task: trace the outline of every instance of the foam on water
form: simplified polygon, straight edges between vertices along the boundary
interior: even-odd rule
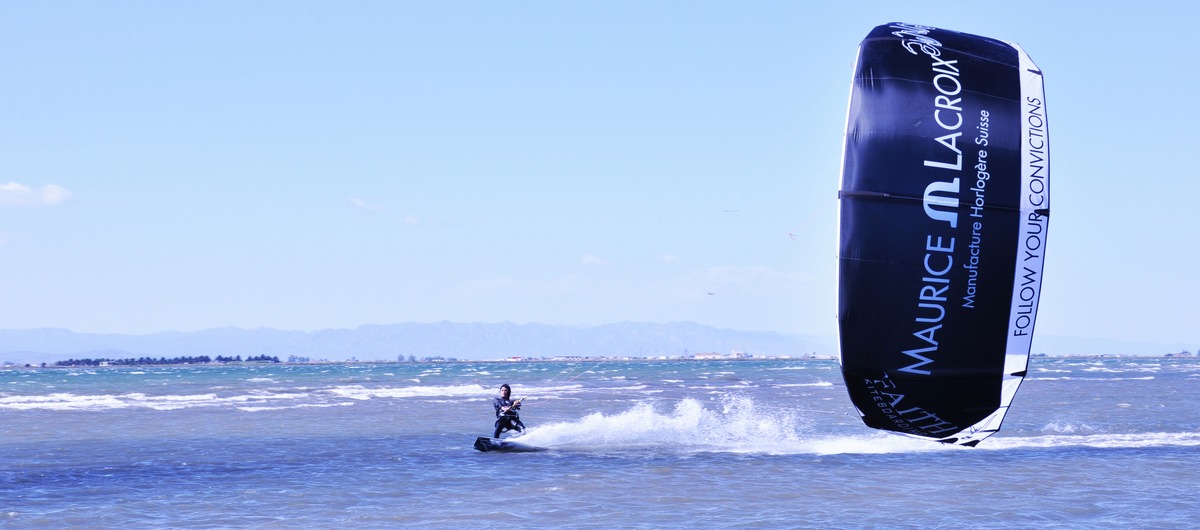
[[[993,436],[975,448],[938,443],[928,440],[875,431],[852,435],[833,435],[814,432],[810,422],[795,413],[764,409],[746,397],[727,397],[713,408],[693,398],[681,399],[668,411],[643,403],[612,414],[594,412],[574,421],[535,426],[513,439],[532,445],[573,452],[617,452],[648,451],[678,453],[719,452],[783,455],[800,454],[824,455],[921,453],[941,451],[1004,450],[1081,447],[1102,448],[1133,448],[1200,445],[1200,433],[1098,433],[1089,425],[1054,422],[1043,427],[1043,436]]]
[[[1066,434],[1089,433],[1096,432],[1096,429],[1086,424],[1080,424],[1056,421],[1047,424],[1042,428],[1042,432],[1046,433],[1061,434]]]
[[[359,385],[348,385],[335,387],[328,391],[332,394],[339,397],[360,400],[366,400],[374,398],[403,398],[426,397],[476,397],[492,393],[491,389],[475,384],[467,384],[465,385],[426,386],[378,387],[366,387]]]
[[[1052,435],[1032,437],[992,437],[984,444],[980,444],[979,449],[996,450],[1005,450],[1031,448],[1085,447],[1111,449],[1165,447],[1169,446],[1184,447],[1193,447],[1200,446],[1200,432],[1179,432],[1175,433],[1159,432],[1146,433],[1069,435]]]
[[[1110,377],[1106,378],[1094,377],[1073,377],[1069,376],[1053,377],[1039,377],[1029,376],[1028,380],[1047,381],[1101,381],[1105,382],[1112,381],[1145,381],[1154,380],[1155,376],[1131,377]]]
[[[247,406],[237,407],[237,409],[246,412],[258,412],[273,411],[289,409],[318,408],[324,408],[346,406],[352,406],[354,403],[344,403],[320,403],[304,404],[285,406]]]
[[[612,452],[649,450],[681,453],[714,452],[776,454],[830,454],[849,453],[872,454],[945,450],[949,447],[926,441],[871,432],[852,436],[834,436],[813,433],[808,420],[793,412],[765,409],[747,397],[726,397],[715,407],[707,407],[698,400],[689,398],[678,401],[671,410],[660,410],[648,404],[639,404],[616,414],[593,413],[573,422],[564,422],[532,427],[523,435],[513,438],[528,444],[562,450]]]
[[[776,448],[796,442],[795,433],[800,423],[792,414],[759,411],[752,400],[745,398],[731,398],[725,401],[721,411],[708,409],[698,400],[689,398],[677,401],[671,411],[661,411],[649,404],[638,404],[624,411],[609,415],[601,412],[592,413],[574,422],[563,422],[534,427],[518,439],[532,445],[581,450],[595,449],[606,450],[654,449],[660,450],[754,452],[772,452]]]
[[[779,388],[796,387],[831,387],[835,385],[831,382],[820,381],[812,383],[786,383],[776,384],[772,386]]]
[[[0,409],[23,410],[93,411],[133,408],[142,408],[163,411],[200,407],[240,406],[249,403],[262,403],[305,399],[309,395],[300,393],[258,393],[234,395],[222,397],[212,393],[185,395],[149,395],[141,393],[131,393],[112,395],[81,395],[66,393],[60,393],[37,396],[11,396],[0,399]]]
[[[0,395],[0,410],[26,410],[95,411],[134,408],[144,408],[163,411],[202,407],[232,407],[247,411],[257,411],[340,405],[379,399],[421,399],[444,398],[463,400],[490,400],[495,394],[494,389],[477,384],[374,386],[350,384],[319,387],[302,387],[244,388],[240,390],[225,384],[209,388],[218,391],[193,394],[149,394],[142,392],[114,394],[83,394],[59,392],[36,395]],[[533,395],[541,399],[549,399],[581,391],[582,385],[563,385],[557,386],[525,387],[526,395]],[[634,390],[646,390],[645,385],[630,388]],[[256,383],[267,382],[260,379]]]

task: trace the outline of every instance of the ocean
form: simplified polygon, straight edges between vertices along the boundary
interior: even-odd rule
[[[7,528],[474,528],[487,527],[618,528],[1044,528],[1184,528],[1200,520],[1200,411],[1200,358],[1035,358],[1000,432],[971,449],[876,432],[862,425],[850,403],[835,360],[656,361],[214,365],[0,370],[0,526]],[[491,400],[503,382],[512,385],[514,397],[525,397],[522,418],[528,430],[512,439],[551,449],[540,453],[482,453],[471,449],[475,437],[491,435],[493,419]]]

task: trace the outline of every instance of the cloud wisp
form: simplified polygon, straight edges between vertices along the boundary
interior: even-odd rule
[[[582,255],[580,262],[585,265],[611,265],[612,261],[609,260],[590,253]]]
[[[349,200],[350,205],[354,208],[358,210],[370,212],[380,212],[384,211],[384,207],[380,205],[369,202],[359,197],[351,197]]]
[[[0,205],[11,206],[30,206],[35,207],[56,206],[69,200],[72,196],[71,192],[64,187],[54,184],[48,184],[39,188],[35,188],[15,182],[0,183]]]

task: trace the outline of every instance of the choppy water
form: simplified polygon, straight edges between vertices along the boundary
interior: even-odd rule
[[[974,448],[952,447],[878,433],[864,427],[853,412],[834,361],[723,361],[230,366],[23,370],[0,370],[0,527],[255,527],[259,528],[422,527],[798,527],[831,528],[904,527],[1191,527],[1200,516],[1194,490],[1200,475],[1200,359],[1036,359],[1001,432]],[[529,429],[519,440],[554,449],[546,453],[504,454],[475,452],[470,443],[492,429],[491,397],[503,382],[512,383],[515,397],[528,396],[522,416]]]

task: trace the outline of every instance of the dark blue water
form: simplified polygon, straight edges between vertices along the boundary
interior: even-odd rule
[[[558,527],[896,527],[1190,526],[1200,513],[1189,492],[1200,479],[1200,416],[1190,405],[1200,399],[1200,361],[1152,359],[1035,359],[1001,432],[971,450],[871,432],[853,414],[834,361],[733,361],[609,362],[601,364],[497,363],[195,367],[0,371],[0,524],[9,527],[159,527],[258,528],[553,526]],[[513,384],[515,397],[528,396],[522,416],[530,429],[520,440],[553,449],[544,453],[500,454],[474,452],[470,442],[491,429],[490,399],[501,382]]]

